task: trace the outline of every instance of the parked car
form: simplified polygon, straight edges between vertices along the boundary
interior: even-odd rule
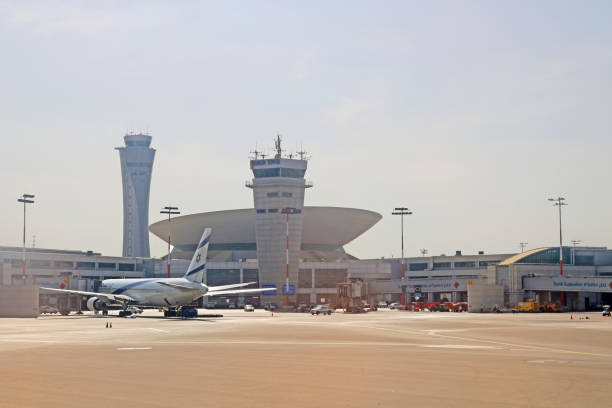
[[[324,314],[331,315],[332,311],[328,306],[322,305],[318,305],[311,310],[311,314],[313,315],[317,315],[321,314],[326,315]]]
[[[387,308],[388,306],[388,304],[384,301],[379,301],[377,305],[378,308]]]
[[[255,310],[254,306],[250,304],[246,304],[245,306],[244,304],[244,311],[247,312],[254,312]]]
[[[394,303],[391,303],[388,307],[393,310],[397,308],[400,304],[401,303],[396,302],[392,302]]]
[[[52,314],[59,313],[59,311],[56,307],[47,305],[44,305],[39,308],[40,314]]]
[[[128,306],[126,310],[133,314],[140,314],[144,311],[142,309],[136,306]]]

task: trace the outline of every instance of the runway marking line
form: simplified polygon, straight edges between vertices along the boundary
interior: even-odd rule
[[[151,347],[125,347],[121,348],[117,348],[118,351],[127,351],[144,350],[150,350],[153,348]]]
[[[430,335],[438,337],[463,341],[468,341],[486,343],[499,345],[509,347],[516,347],[526,349],[545,351],[557,353],[578,355],[582,355],[599,357],[612,358],[612,355],[608,354],[595,353],[569,350],[559,349],[549,347],[530,345],[518,344],[499,341],[466,337],[455,336],[440,334],[430,331],[426,334],[421,331],[414,330],[396,329],[385,328],[373,326],[352,325],[352,327],[370,328],[371,329],[401,333],[410,333],[420,335]]]

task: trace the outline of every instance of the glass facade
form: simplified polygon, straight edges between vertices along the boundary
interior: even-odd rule
[[[559,264],[559,248],[557,247],[555,248],[551,248],[529,255],[522,259],[516,261],[516,263],[523,264]],[[567,247],[563,247],[563,264],[571,264],[571,248]]]
[[[451,267],[451,262],[436,262],[433,264],[434,268],[435,269],[450,269]]]
[[[315,288],[336,288],[336,283],[345,281],[348,273],[348,269],[315,269]]]
[[[310,269],[300,269],[298,273],[298,288],[311,288],[312,286],[312,270]]]
[[[426,270],[428,267],[428,263],[413,263],[409,264],[409,270],[412,271],[419,271]]]
[[[594,256],[592,255],[575,255],[574,258],[575,265],[584,266],[593,266],[594,264]]]
[[[130,264],[120,263],[119,266],[119,271],[135,271],[135,266],[134,264]]]
[[[240,283],[240,269],[208,269],[206,274],[207,276],[207,280],[206,284],[210,286],[216,286],[232,284]]]
[[[475,261],[462,261],[460,262],[455,262],[454,265],[455,268],[475,268],[476,264]]]
[[[304,169],[278,168],[267,168],[265,169],[253,169],[253,173],[256,178],[283,177],[292,178],[303,178],[305,173]]]
[[[258,287],[259,285],[259,274],[257,269],[243,269],[243,281],[246,282],[256,282]]]

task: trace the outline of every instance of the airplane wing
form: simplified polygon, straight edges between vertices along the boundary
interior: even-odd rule
[[[235,288],[237,288],[247,286],[252,284],[256,284],[256,282],[247,282],[245,283],[232,284],[217,286],[209,286],[208,289],[209,291],[213,292]]]
[[[250,293],[265,292],[270,291],[274,291],[277,289],[275,288],[256,288],[252,289],[240,289],[228,290],[210,291],[203,296],[213,296],[233,294]]]
[[[187,286],[180,285],[178,284],[160,281],[155,282],[157,283],[166,286],[178,289],[184,290],[188,290],[192,291],[194,290],[198,290],[198,288],[191,287]]]
[[[107,303],[111,303],[116,302],[118,303],[123,302],[134,302],[134,299],[126,295],[115,294],[103,293],[90,292],[73,290],[61,289],[50,288],[40,287],[41,290],[63,293],[68,294],[72,294],[91,297],[97,297],[103,300]]]

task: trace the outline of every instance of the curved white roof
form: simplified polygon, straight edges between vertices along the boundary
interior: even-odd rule
[[[334,247],[341,247],[353,240],[378,222],[383,217],[376,212],[358,209],[337,207],[303,207],[303,222],[302,245]],[[201,213],[182,216],[171,219],[172,241],[175,246],[191,246],[197,244],[205,227],[212,227],[212,240],[215,244],[222,243],[255,243],[255,209],[238,209]],[[161,220],[150,225],[150,231],[164,241],[167,239],[167,220]]]

